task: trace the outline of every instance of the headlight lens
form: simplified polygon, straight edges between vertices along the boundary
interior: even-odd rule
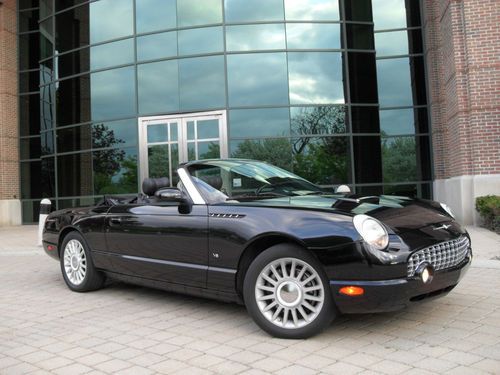
[[[367,243],[374,248],[378,250],[382,250],[386,248],[389,241],[389,237],[387,232],[384,226],[380,222],[373,218],[366,215],[357,215],[353,218],[353,222],[356,229]]]
[[[455,217],[449,206],[443,203],[440,203],[440,204],[444,211],[445,210],[452,218],[456,218]]]

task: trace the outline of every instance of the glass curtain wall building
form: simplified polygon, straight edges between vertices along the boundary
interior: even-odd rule
[[[44,197],[50,198],[58,208],[90,204],[104,194],[137,193],[142,177],[165,175],[175,179],[172,171],[178,163],[196,158],[241,157],[268,161],[324,186],[346,183],[360,194],[394,194],[430,197],[432,176],[420,2],[415,0],[103,0],[88,2],[74,0],[19,0],[21,179],[24,222],[36,221],[39,202]]]

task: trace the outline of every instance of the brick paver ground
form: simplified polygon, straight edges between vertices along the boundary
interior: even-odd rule
[[[491,259],[495,252],[500,256],[500,243],[497,236],[473,230],[473,236],[484,249],[485,258],[477,248],[473,266],[462,283],[445,298],[417,305],[401,312],[371,315],[342,316],[322,334],[307,340],[286,340],[271,338],[255,325],[242,306],[218,302],[117,283],[97,292],[81,294],[71,292],[64,284],[57,262],[46,256],[41,249],[34,246],[36,229],[26,226],[13,228],[0,228],[0,374],[52,373],[57,374],[117,373],[122,374],[181,373],[190,374],[252,373],[301,374],[421,374],[436,373],[465,374],[500,373],[500,261]]]

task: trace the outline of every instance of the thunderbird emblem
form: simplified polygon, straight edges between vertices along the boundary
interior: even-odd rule
[[[433,228],[433,230],[439,230],[443,229],[446,230],[452,226],[450,225],[442,224],[444,225],[442,225],[438,227]]]

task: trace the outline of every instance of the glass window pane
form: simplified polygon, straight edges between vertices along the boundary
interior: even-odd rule
[[[57,88],[57,101],[56,105],[57,115],[57,126],[71,125],[72,124],[87,122],[91,120],[90,111],[90,94],[89,90],[90,86],[90,78],[88,74],[78,77],[59,81]]]
[[[138,190],[137,175],[137,152],[136,148],[116,148],[107,150],[93,152],[94,191],[94,195],[111,194],[119,194],[136,193]]]
[[[231,110],[229,113],[229,130],[231,138],[246,138],[272,136],[290,136],[290,117],[288,108],[264,108],[262,109],[251,109]]]
[[[375,30],[405,28],[407,27],[406,15],[405,0],[372,0],[373,12],[373,19],[375,26]],[[416,0],[408,0],[411,2]]]
[[[358,24],[346,24],[347,40],[347,48],[352,49],[372,50],[375,49],[374,42],[374,34],[372,25]]]
[[[40,201],[22,201],[22,223],[25,224],[30,224],[38,222],[39,218],[40,205]]]
[[[402,185],[383,185],[384,195],[394,195],[401,196],[416,197],[426,199],[431,199],[431,184],[404,184]]]
[[[91,128],[89,124],[85,124],[80,126],[65,128],[57,130],[57,152],[68,152],[91,149],[92,147],[92,139]]]
[[[211,57],[192,58],[179,60],[179,76],[180,98],[180,108],[183,110],[206,109],[224,107],[226,102],[225,87],[224,60],[224,56],[209,56]]]
[[[261,25],[250,25],[228,26],[226,28],[226,47],[228,51],[264,50],[271,49],[286,49],[285,38],[285,28],[283,24],[263,24]]]
[[[134,62],[134,57],[133,38],[119,41],[95,46],[90,48],[90,66],[92,70],[107,68],[112,66],[129,64]]]
[[[54,132],[52,131],[41,132],[41,148],[42,156],[51,155],[49,154],[54,154],[55,150],[54,149]]]
[[[58,74],[60,78],[84,72],[88,72],[90,69],[90,48],[84,48],[73,52],[60,55],[56,55],[57,69]]]
[[[31,95],[25,95],[19,96],[19,106],[20,128],[20,136],[34,135],[38,135],[40,132],[40,94],[33,94]]]
[[[125,120],[113,121],[96,123],[92,125],[92,145],[93,149],[119,146],[133,145],[137,145],[137,122],[135,118]]]
[[[385,138],[381,140],[383,169],[383,181],[386,183],[394,182],[417,181],[417,158],[415,137],[396,137],[392,138]]]
[[[222,23],[222,4],[221,0],[183,0],[177,2],[177,6],[178,26],[181,27],[210,24]]]
[[[383,32],[375,34],[375,44],[377,56],[387,56],[404,55],[418,53],[422,53],[422,39],[421,30],[407,30],[403,31]]]
[[[99,1],[90,3],[90,44],[130,35],[133,34],[133,0],[101,0]]]
[[[345,17],[346,21],[355,21],[368,22],[372,22],[372,7],[371,0],[345,0]]]
[[[198,140],[203,139],[219,138],[219,120],[215,119],[211,119],[213,120],[198,120],[197,123],[197,136]]]
[[[188,121],[187,124],[187,136],[188,140],[194,140],[195,138],[195,122],[193,121]]]
[[[41,154],[41,141],[40,137],[36,137],[32,138],[20,138],[20,159],[36,159],[40,158]]]
[[[186,30],[180,30],[178,33],[178,41],[179,55],[201,54],[218,52],[223,51],[223,40],[222,27],[205,27],[207,28],[202,28]]]
[[[139,106],[139,113],[173,112],[179,110],[178,74],[178,64],[176,60],[165,61],[147,64],[138,65],[138,84]]]
[[[380,127],[379,112],[378,107],[374,106],[370,107],[366,106],[361,107],[353,106],[351,108],[351,119],[350,121],[352,132],[357,133],[380,133]]]
[[[58,178],[58,192],[59,196],[82,196],[93,195],[92,162],[92,156],[91,152],[85,152],[76,154],[62,155],[58,156],[57,161],[58,176],[64,176],[64,178]]]
[[[225,18],[226,22],[240,22],[263,21],[278,21],[284,19],[283,0],[255,0],[251,1],[245,0],[224,0],[225,8]]]
[[[59,0],[55,2],[56,7],[56,11],[59,11],[70,7],[75,6],[88,0]]]
[[[323,106],[321,107],[293,107],[290,109],[291,115],[291,127],[292,135],[324,135],[344,133],[346,132],[346,108],[343,106]]]
[[[149,143],[164,142],[168,141],[168,124],[156,124],[152,125],[148,125],[147,128],[147,142]]]
[[[19,68],[20,70],[35,69],[39,68],[40,52],[40,34],[37,32],[33,33],[27,34],[22,34],[18,36],[18,42],[19,50],[18,55]]]
[[[340,20],[339,11],[339,0],[285,0],[285,12],[287,20]]]
[[[349,77],[351,101],[353,103],[377,103],[378,101],[376,66],[376,62],[375,53],[355,52],[349,52]]]
[[[198,142],[197,147],[198,145],[198,160],[209,159],[215,159],[220,158],[220,147],[219,142]]]
[[[62,52],[76,48],[89,45],[89,4],[85,4],[56,15],[55,17],[56,23],[56,50]]]
[[[414,109],[410,108],[409,109],[393,110],[384,110],[380,111],[380,116],[381,130],[384,134],[388,135],[403,134],[414,134],[415,130],[414,122]]]
[[[295,23],[286,25],[287,39],[287,47],[290,49],[340,49],[340,24],[323,24]]]
[[[135,71],[134,67],[126,67],[118,69],[105,71],[91,74],[91,107],[93,120],[111,118],[126,117],[136,113],[135,106]]]
[[[136,23],[137,33],[149,32],[157,30],[175,28],[177,23],[176,16],[176,0],[136,0]]]
[[[306,179],[316,184],[325,185],[346,184],[351,183],[350,170],[350,163],[349,140],[347,137],[302,137],[300,138],[292,139],[293,165],[293,172]]]
[[[178,140],[178,124],[176,123],[170,123],[170,141],[174,141],[174,142]]]
[[[248,139],[246,140],[230,141],[230,158],[240,158],[264,161],[287,170],[292,170],[292,157],[290,140],[287,138],[280,138],[276,139],[268,138],[267,139],[255,140]]]
[[[40,73],[38,70],[34,71],[22,73],[19,74],[19,92],[23,93],[24,92],[39,92]]]
[[[177,31],[142,36],[137,38],[137,57],[139,61],[144,60],[150,60],[176,56],[177,54]]]
[[[169,177],[169,145],[165,144],[166,145],[157,145],[148,147],[148,175],[150,178]]]
[[[257,54],[251,54],[231,55],[227,57],[228,80],[229,96],[229,106],[273,105],[288,104],[287,66],[285,53],[259,53]]]
[[[343,71],[342,67],[343,61],[341,53],[329,52],[293,52],[288,54],[289,81],[290,91],[290,104],[337,104],[344,103]]]
[[[382,183],[382,156],[380,136],[353,136],[353,155],[355,175],[356,183]]]
[[[39,14],[38,8],[33,10],[27,11],[22,11],[18,13],[18,22],[19,32],[25,32],[33,30],[38,30],[38,26]]]

